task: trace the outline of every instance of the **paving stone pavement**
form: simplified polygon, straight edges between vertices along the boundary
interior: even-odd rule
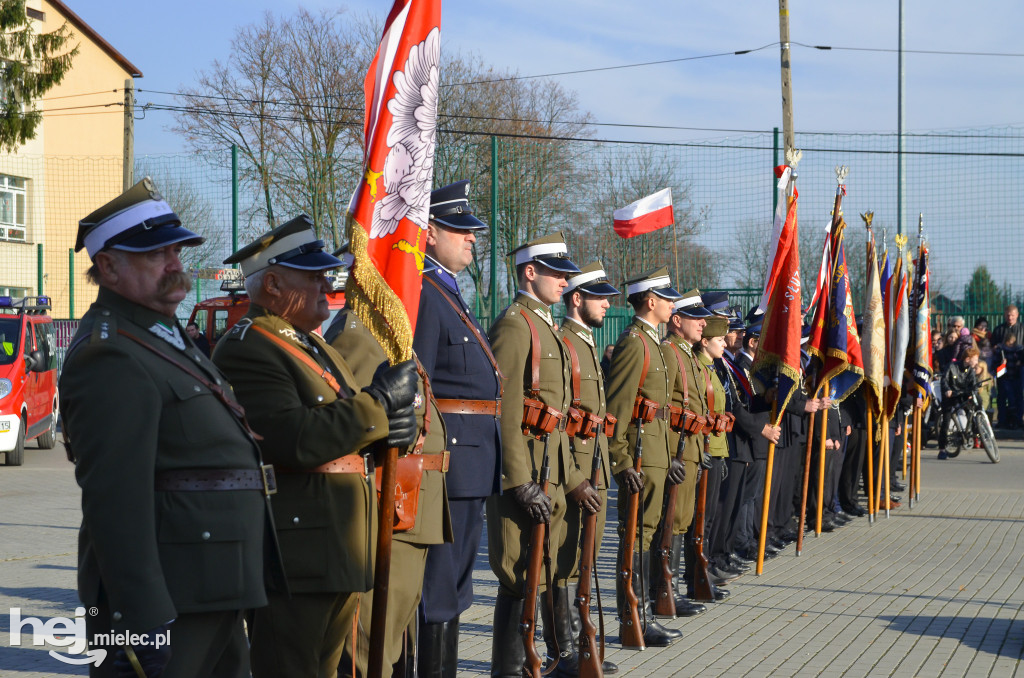
[[[620,675],[667,676],[1013,676],[1019,674],[1024,643],[1024,562],[1024,491],[1024,441],[1002,441],[1002,462],[992,466],[980,451],[965,451],[957,460],[937,461],[934,450],[924,450],[922,502],[910,510],[905,506],[871,526],[864,519],[819,538],[807,537],[803,555],[795,558],[792,547],[766,564],[763,576],[746,575],[730,585],[733,597],[695,618],[666,622],[684,632],[684,638],[670,647],[634,651],[619,649],[614,611],[614,524],[610,524],[598,562],[609,643],[607,658],[621,665]],[[9,607],[20,607],[22,616],[73,617],[78,603],[75,591],[76,538],[80,519],[79,492],[61,447],[47,452],[29,446],[24,467],[0,467],[0,676],[48,677],[87,674],[83,668],[60,663],[46,653],[53,647],[32,647],[27,635],[20,646],[11,646]],[[489,673],[491,616],[496,587],[483,552],[477,563],[475,605],[463,616],[459,675],[478,676]]]

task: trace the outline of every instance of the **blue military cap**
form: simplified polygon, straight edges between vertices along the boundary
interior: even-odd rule
[[[468,199],[471,183],[467,180],[462,180],[431,191],[431,200],[429,214],[429,220],[451,229],[472,231],[486,229],[487,225],[474,216],[470,208]]]
[[[763,311],[760,310],[758,306],[755,306],[750,309],[745,317],[745,319],[748,325],[753,323],[759,318],[763,316]]]
[[[729,305],[728,292],[713,292],[703,293],[700,297],[705,308],[710,311],[715,315],[727,318],[729,317]]]
[[[729,331],[744,331],[746,327],[744,322],[737,312],[729,317]]]
[[[759,337],[761,333],[763,321],[763,317],[759,316],[757,320],[746,328],[745,333],[750,336]]]

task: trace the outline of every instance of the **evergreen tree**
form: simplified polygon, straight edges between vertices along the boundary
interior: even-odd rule
[[[66,23],[57,30],[49,33],[38,33],[26,13],[25,0],[0,0],[0,150],[12,152],[35,136],[43,115],[34,102],[62,80],[71,67],[73,58],[78,52],[78,45],[69,49],[70,31]]]
[[[998,286],[993,280],[986,266],[980,264],[974,272],[964,291],[964,311],[969,314],[990,313],[996,310],[1001,310],[1004,304],[1004,297]]]

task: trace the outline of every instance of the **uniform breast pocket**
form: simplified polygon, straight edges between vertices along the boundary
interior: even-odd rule
[[[180,434],[183,439],[190,443],[199,444],[206,444],[219,441],[228,433],[232,433],[233,423],[224,406],[207,388],[192,380],[170,380],[169,385],[173,394],[170,406],[173,412],[171,420],[177,424],[178,430],[166,432],[171,435]]]
[[[477,372],[479,368],[477,357],[481,351],[478,343],[473,333],[463,324],[446,329],[447,339],[448,362],[451,372],[458,374],[469,374]]]
[[[166,515],[161,518],[158,538],[161,560],[172,596],[179,605],[184,601],[192,601],[199,604],[238,599],[243,594],[244,574],[244,542],[247,536],[245,523],[236,516],[205,513],[201,515],[186,514]]]
[[[327,575],[328,553],[328,545],[332,542],[331,519],[318,510],[318,504],[311,502],[293,501],[274,501],[273,507],[279,543],[286,573],[289,578],[318,578]]]

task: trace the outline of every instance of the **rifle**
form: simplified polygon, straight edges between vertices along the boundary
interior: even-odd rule
[[[672,583],[673,573],[671,565],[671,557],[675,509],[679,485],[670,485],[667,489],[667,496],[664,506],[660,531],[659,547],[657,555],[660,561],[660,568],[655,590],[654,613],[659,616],[670,618],[674,618],[676,610],[675,599],[675,591]],[[686,431],[680,431],[676,458],[682,461],[686,438]]]
[[[596,557],[597,523],[598,515],[595,513],[586,515],[583,520],[581,546],[580,575],[577,586],[576,603],[581,623],[581,630],[578,638],[579,678],[603,678],[604,637],[603,626],[603,615],[599,607],[601,618],[601,652],[597,650],[596,630],[590,618],[591,579]],[[595,489],[600,485],[601,453],[595,437],[594,457],[590,482]]]
[[[643,634],[639,612],[639,601],[633,588],[633,556],[636,546],[636,539],[640,506],[641,492],[629,494],[627,501],[626,519],[619,572],[626,608],[621,611],[622,617],[620,621],[620,641],[623,647],[645,649]],[[634,454],[634,471],[641,473],[642,453],[642,438],[641,427],[644,422],[641,416],[635,419],[637,433]],[[641,579],[641,594],[643,591],[643,574],[642,569],[639,575]]]
[[[542,565],[546,559],[550,568],[550,561],[547,552],[547,535],[548,523],[536,523],[531,530],[525,582],[524,603],[520,626],[526,658],[523,670],[525,678],[541,678],[542,657],[537,653],[535,642],[538,591],[540,582]],[[549,435],[544,433],[543,438],[544,445],[542,461],[538,481],[544,494],[547,495],[550,470],[548,449]],[[550,581],[545,595],[550,599],[551,591]],[[557,665],[558,657],[549,668],[549,673]]]
[[[694,600],[702,602],[715,602],[713,589],[708,572],[708,561],[703,549],[704,536],[708,469],[702,469],[697,491],[696,504],[694,516],[694,525],[693,546],[695,557],[695,570],[693,574],[694,594]],[[709,443],[709,436],[705,436],[705,446]]]

